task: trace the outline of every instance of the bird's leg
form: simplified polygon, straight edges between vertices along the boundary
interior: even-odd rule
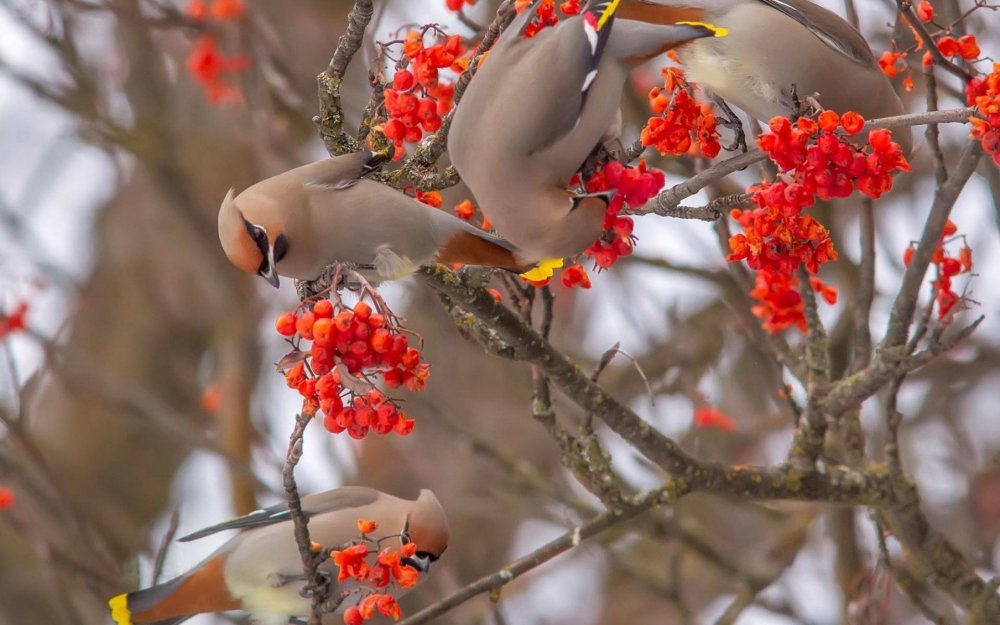
[[[299,592],[300,596],[304,598],[312,598],[314,594],[318,593],[322,596],[326,596],[329,592],[331,581],[331,576],[327,571],[317,570],[316,573],[317,582],[313,582],[303,585]],[[306,575],[302,578],[308,578]]]
[[[793,121],[803,116],[813,116],[824,110],[823,106],[818,102],[817,98],[818,94],[816,93],[802,97],[797,93],[797,86],[793,84],[790,91],[791,107],[793,113]]]
[[[743,152],[748,152],[748,147],[746,141],[746,137],[742,123],[737,115],[723,98],[712,93],[711,99],[722,111],[725,114],[717,120],[720,124],[734,132],[734,137],[733,142],[724,148],[728,151],[732,151],[739,149]]]

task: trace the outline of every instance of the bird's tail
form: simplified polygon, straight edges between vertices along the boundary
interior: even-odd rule
[[[445,242],[438,252],[436,260],[441,263],[455,263],[493,267],[518,272],[525,271],[529,267],[518,259],[516,248],[505,240],[490,233],[470,226],[459,230]]]
[[[117,625],[175,625],[196,614],[237,609],[241,606],[229,593],[223,575],[224,556],[216,556],[207,560],[190,573],[167,582],[134,592],[115,596],[108,601],[112,618]]]

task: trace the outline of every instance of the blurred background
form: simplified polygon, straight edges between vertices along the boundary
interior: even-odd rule
[[[161,542],[174,525],[179,535],[280,500],[280,470],[300,398],[273,369],[286,347],[272,329],[275,316],[298,302],[288,280],[279,292],[231,267],[217,242],[215,216],[225,192],[325,155],[311,119],[316,114],[315,77],[328,64],[352,3],[346,0],[249,1],[243,18],[210,23],[190,19],[187,4],[155,0],[2,0],[0,12],[0,311],[11,317],[25,304],[26,329],[3,335],[0,369],[0,487],[12,490],[15,502],[0,514],[0,625],[108,623],[106,598],[150,583]],[[803,504],[748,504],[697,494],[591,541],[504,588],[498,604],[481,596],[441,618],[438,623],[595,624],[714,623],[742,592],[759,591],[736,621],[742,625],[927,622],[889,583],[878,563],[876,532],[867,512]],[[427,286],[414,278],[383,289],[391,304],[423,338],[432,373],[426,392],[406,398],[417,427],[410,437],[369,437],[362,444],[311,425],[297,479],[302,493],[357,483],[411,498],[424,486],[436,491],[452,522],[450,548],[428,581],[403,601],[404,614],[425,606],[561,533],[601,506],[559,465],[557,445],[531,416],[529,367],[489,356],[458,332]],[[781,462],[792,437],[792,415],[778,395],[780,373],[751,341],[736,311],[749,302],[730,276],[713,225],[649,216],[638,219],[636,256],[593,278],[593,289],[569,291],[557,284],[554,342],[589,370],[615,342],[637,361],[650,388],[627,358],[617,358],[601,378],[603,386],[700,458],[734,464]],[[987,575],[995,574],[1000,556],[1000,421],[997,416],[1000,353],[999,294],[988,269],[999,267],[1000,172],[985,158],[952,215],[984,275],[968,283],[970,297],[987,320],[971,340],[911,377],[900,396],[905,465],[919,484],[928,516]],[[935,183],[926,146],[891,195],[877,203],[878,286],[871,327],[878,338],[901,273],[903,250],[919,233]],[[404,26],[432,22],[470,39],[493,18],[497,2],[479,0],[460,21],[440,0],[380,0],[366,43],[348,70],[344,104],[355,123],[369,95],[367,73],[377,53],[372,39],[393,40]],[[816,208],[842,255],[822,276],[841,290],[840,304],[823,307],[836,368],[846,366],[857,272],[859,199]],[[212,94],[189,69],[189,56],[207,31],[229,57],[245,56],[245,66],[224,75],[231,90]],[[855,0],[860,26],[877,54],[911,40],[887,1]],[[636,488],[658,485],[660,475],[617,437],[601,433],[620,473]],[[628,136],[633,139],[648,116],[645,93],[661,80],[657,66],[638,69],[624,105]],[[215,536],[167,549],[162,577],[183,573],[227,537]],[[963,23],[989,55],[1000,58],[997,11],[985,10]],[[663,159],[648,157],[675,184],[707,163],[691,158]],[[758,170],[740,173],[688,202],[696,205],[759,180]],[[872,449],[881,449],[880,407],[874,398],[861,414]],[[696,427],[693,411],[708,405],[730,417],[734,427]],[[952,158],[967,142],[967,126],[943,127],[945,153]],[[954,77],[940,74],[943,109],[963,106]],[[944,24],[972,6],[971,0],[933,2]],[[904,94],[912,111],[925,110],[921,71],[914,68],[915,91]],[[560,397],[557,417],[571,428],[583,415]],[[190,620],[193,625],[244,621],[240,615],[205,615]],[[445,192],[445,210],[470,196],[458,186]],[[925,588],[925,600],[947,613],[947,603]],[[843,15],[847,4],[822,3]]]

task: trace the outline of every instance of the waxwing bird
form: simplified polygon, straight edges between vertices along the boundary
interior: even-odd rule
[[[206,559],[184,575],[150,588],[114,597],[109,602],[116,625],[174,625],[196,614],[240,609],[249,611],[254,621],[266,625],[284,625],[293,617],[307,617],[311,609],[311,600],[299,594],[306,582],[288,507],[279,505],[198,531],[179,540],[193,540],[225,530],[240,531]],[[376,521],[379,527],[367,535],[385,547],[396,547],[407,542],[416,543],[417,553],[401,561],[425,574],[447,548],[448,526],[444,511],[434,494],[423,489],[415,501],[404,500],[369,488],[345,487],[301,498],[302,508],[309,521],[310,539],[329,548],[337,549],[359,536],[357,519]],[[335,581],[337,571],[329,559],[319,567]],[[332,580],[334,595],[345,588],[341,586]]]
[[[568,182],[603,138],[613,134],[623,89],[630,66],[696,39],[724,34],[706,24],[661,24],[615,19],[619,1],[590,1],[579,16],[568,18],[528,39],[523,35],[538,6],[523,11],[505,31],[469,85],[455,112],[447,143],[452,162],[499,234],[517,247],[523,261],[533,262],[576,255],[594,242],[601,233],[608,196],[574,196],[567,191]]]
[[[334,262],[355,263],[366,277],[377,282],[405,277],[424,264],[435,262],[483,265],[515,270],[523,269],[514,256],[516,249],[501,239],[473,226],[448,213],[419,202],[390,187],[362,177],[377,165],[379,158],[369,152],[358,152],[315,162],[268,178],[235,195],[231,189],[221,204],[218,221],[219,237],[226,255],[238,269],[261,276],[277,288],[280,275],[298,279],[315,279],[326,266]]]
[[[806,0],[624,0],[617,12],[619,19],[632,19],[652,23],[670,23],[688,20],[704,21],[729,29],[729,37],[702,39],[678,49],[677,54],[691,80],[764,122],[778,115],[789,117],[796,113],[795,96],[801,99],[814,96],[823,107],[840,113],[854,111],[869,119],[902,115],[905,110],[889,79],[880,69],[866,40],[853,26],[836,14]],[[910,131],[904,129],[893,132],[895,139],[907,154],[911,146]]]

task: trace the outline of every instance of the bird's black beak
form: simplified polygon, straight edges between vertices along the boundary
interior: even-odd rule
[[[262,277],[273,287],[278,288],[279,286],[279,277],[276,271],[276,264],[274,258],[274,251],[273,246],[268,246],[267,261],[266,267],[262,268],[258,273]]]
[[[418,555],[407,557],[401,559],[402,564],[411,566],[422,573],[428,572],[432,564],[429,557]]]

